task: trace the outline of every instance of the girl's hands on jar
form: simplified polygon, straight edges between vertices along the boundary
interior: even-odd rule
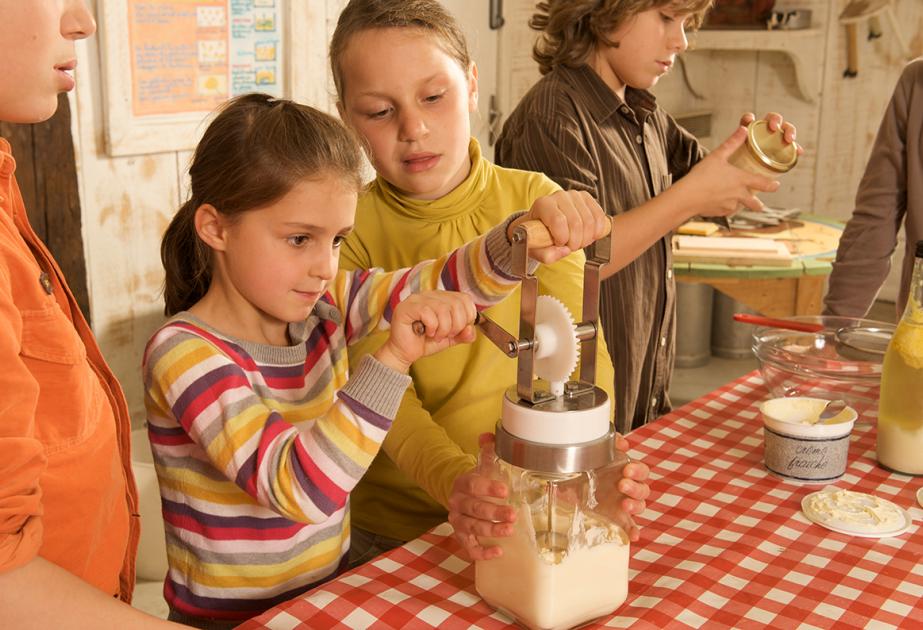
[[[598,481],[603,487],[610,483],[614,486],[611,491],[602,493],[599,497],[600,501],[598,508],[601,512],[620,525],[633,543],[640,539],[640,529],[632,518],[644,512],[646,500],[650,495],[650,489],[648,484],[649,468],[644,462],[631,461],[622,468],[620,474],[610,482],[606,477],[605,470],[598,477]],[[624,436],[616,434],[616,449],[627,454],[629,447],[629,442]],[[619,472],[616,468],[613,475]]]
[[[494,434],[485,433],[478,436],[481,450],[476,468],[455,478],[448,506],[448,520],[454,529],[454,535],[471,561],[484,560],[502,556],[502,550],[496,545],[483,546],[478,537],[505,537],[513,534],[516,517],[516,510],[506,503],[509,492],[505,483],[490,476],[496,467]]]
[[[456,478],[449,501],[449,521],[454,529],[454,535],[470,560],[484,560],[501,556],[503,551],[496,545],[483,546],[478,537],[505,537],[513,534],[516,512],[514,508],[505,503],[509,491],[505,484],[490,475],[496,459],[493,434],[485,433],[478,438],[481,449],[478,467]],[[621,525],[633,542],[639,540],[640,532],[632,517],[642,513],[650,493],[648,484],[649,468],[641,462],[630,462],[621,469],[621,474],[611,491],[601,494],[604,498],[600,506],[608,516]],[[616,449],[626,453],[630,443],[622,436],[616,435]],[[604,477],[600,483],[607,483]]]

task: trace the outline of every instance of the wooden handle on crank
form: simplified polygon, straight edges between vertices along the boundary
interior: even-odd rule
[[[524,222],[518,225],[513,232],[522,229],[527,232],[528,242],[531,249],[535,249],[553,246],[551,234],[543,223],[539,220],[532,219]],[[606,223],[606,229],[605,236],[611,232],[611,220]]]

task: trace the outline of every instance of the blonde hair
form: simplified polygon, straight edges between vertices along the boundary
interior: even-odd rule
[[[535,13],[529,22],[530,28],[542,32],[533,49],[533,58],[538,62],[542,75],[546,74],[557,66],[577,67],[584,62],[597,45],[618,46],[618,42],[611,41],[608,36],[636,15],[650,9],[668,6],[677,12],[691,15],[690,28],[697,29],[715,0],[548,0],[537,4]]]
[[[351,0],[340,15],[330,45],[330,63],[338,98],[342,101],[345,95],[341,59],[351,37],[363,31],[380,28],[414,28],[433,35],[447,54],[457,61],[464,71],[468,72],[472,61],[464,34],[455,18],[437,0]]]

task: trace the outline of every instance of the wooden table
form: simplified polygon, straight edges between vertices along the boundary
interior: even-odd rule
[[[748,230],[734,230],[727,236],[750,236],[758,238],[772,238],[785,242],[796,258],[788,267],[768,266],[733,266],[703,263],[677,263],[672,266],[678,282],[705,283],[761,314],[774,317],[783,317],[797,315],[818,315],[821,311],[826,278],[830,274],[843,224],[831,219],[807,215],[777,227]]]
[[[923,479],[890,473],[875,465],[875,409],[863,407],[851,438],[847,472],[834,486],[881,495],[910,511],[915,522],[908,532],[896,538],[861,538],[835,533],[808,521],[800,511],[801,499],[819,487],[788,482],[768,474],[762,463],[762,425],[756,405],[769,394],[755,371],[629,434],[633,455],[651,466],[651,501],[639,522],[643,527],[641,541],[631,547],[629,598],[614,614],[588,627],[635,628],[916,628],[923,617],[923,513],[914,496]],[[490,630],[513,627],[510,619],[486,606],[475,593],[473,566],[462,557],[448,523],[242,625],[243,629],[344,628],[429,628]]]

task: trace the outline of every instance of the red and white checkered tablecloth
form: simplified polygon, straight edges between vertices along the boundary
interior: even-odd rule
[[[875,494],[908,509],[915,520],[909,532],[898,537],[877,539],[840,535],[808,521],[800,511],[800,499],[819,487],[786,482],[769,474],[762,465],[762,425],[757,407],[768,395],[758,374],[751,373],[630,434],[632,454],[650,465],[652,498],[640,521],[643,539],[631,547],[629,598],[614,614],[591,627],[638,628],[923,628],[923,511],[914,499],[923,479],[888,473],[875,464],[874,411],[863,410],[852,434],[847,472],[835,486]],[[419,538],[270,611],[241,626],[246,629],[341,628],[397,628],[492,629],[512,627],[509,618],[490,609],[475,593],[473,566],[460,557],[448,523]]]

